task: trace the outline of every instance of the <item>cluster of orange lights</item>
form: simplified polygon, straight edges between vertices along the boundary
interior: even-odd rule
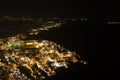
[[[71,62],[74,63],[80,62],[81,63],[86,64],[88,63],[82,60],[81,60],[80,56],[75,53],[76,52],[72,52],[69,50],[67,50],[62,47],[61,46],[56,44],[56,43],[45,40],[28,40],[24,41],[19,39],[18,40],[16,36],[14,37],[9,38],[6,44],[4,42],[3,46],[7,45],[5,46],[12,45],[3,49],[3,51],[1,48],[1,54],[4,55],[0,57],[0,66],[2,69],[2,71],[7,70],[6,75],[4,75],[0,77],[0,79],[2,79],[7,76],[10,76],[8,77],[12,79],[10,80],[26,79],[35,80],[39,78],[41,80],[47,78],[45,77],[47,76],[51,76],[56,74],[56,70],[61,67],[68,68],[68,66]],[[21,70],[24,69],[26,69],[30,72],[25,72]],[[17,46],[13,46],[13,45],[17,43]],[[1,76],[2,74],[4,73],[0,73]],[[42,74],[46,74],[46,76],[45,75]],[[28,75],[29,73],[29,77]],[[23,45],[20,45],[21,44]],[[10,73],[7,73],[8,72]]]
[[[18,34],[18,35],[11,37],[9,37],[5,39],[0,39],[0,80],[41,80],[46,79],[46,78],[56,74],[56,72],[58,69],[59,68],[69,68],[69,65],[72,63],[78,63],[78,62],[83,64],[87,64],[87,62],[81,59],[81,57],[77,54],[76,53],[66,49],[55,43],[47,40],[24,40],[28,35],[27,36],[24,34]],[[29,35],[37,35],[40,31],[44,31],[49,30],[52,28],[56,28],[60,27],[62,23],[58,22],[60,23],[52,23],[44,25],[43,26],[39,28],[39,27],[35,29],[32,29]],[[5,17],[5,19],[13,19],[10,17]]]

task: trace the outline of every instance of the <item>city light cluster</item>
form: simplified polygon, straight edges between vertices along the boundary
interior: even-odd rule
[[[30,33],[28,34],[31,35],[35,35],[39,34],[40,31],[47,31],[51,29],[52,28],[58,28],[63,24],[61,23],[52,23],[54,24],[44,25],[43,25],[35,29],[32,29]]]
[[[56,70],[59,68],[63,67],[64,68],[68,68],[69,64],[71,63],[75,63],[80,62],[84,64],[86,64],[88,63],[82,60],[81,60],[80,56],[75,53],[76,52],[70,52],[72,51],[68,50],[53,42],[45,40],[21,40],[16,36],[14,37],[10,37],[8,38],[4,41],[1,40],[0,43],[1,43],[0,46],[1,49],[0,54],[0,68],[3,68],[1,69],[0,70],[0,79],[8,78],[6,79],[11,80],[40,80],[44,79],[48,76],[51,76],[56,74]]]
[[[30,36],[38,35],[40,32],[50,30],[52,29],[61,27],[61,25],[72,20],[72,21],[76,21],[76,19],[63,19],[59,18],[43,19],[39,18],[35,19],[27,17],[17,17],[3,16],[5,17],[0,17],[0,20],[1,24],[4,24],[4,21],[8,26],[12,25],[16,26],[21,20],[22,21],[24,25],[23,26],[19,26],[19,28],[22,28],[23,34],[22,32],[19,34],[12,37],[8,37],[4,39],[0,39],[0,80],[42,80],[47,78],[58,73],[56,72],[61,68],[69,68],[70,64],[73,63],[78,63],[87,64],[87,62],[81,59],[81,57],[77,54],[76,53],[69,50],[54,42],[46,40],[41,40],[27,39]],[[24,26],[26,29],[28,29],[23,31]],[[18,23],[14,23],[17,22],[19,22]],[[30,21],[32,22],[29,22]]]

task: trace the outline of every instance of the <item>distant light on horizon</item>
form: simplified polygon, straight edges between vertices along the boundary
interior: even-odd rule
[[[86,18],[80,18],[80,20],[85,21],[88,19]]]
[[[120,24],[120,22],[112,21],[111,22],[107,22],[107,24]]]

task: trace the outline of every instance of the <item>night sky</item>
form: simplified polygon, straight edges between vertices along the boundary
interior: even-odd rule
[[[42,16],[49,17],[53,17],[51,16],[58,17],[69,17],[86,16],[109,16],[107,15],[111,16],[112,14],[112,16],[117,14],[118,16],[119,12],[120,11],[118,11],[120,7],[119,6],[118,2],[114,1],[105,1],[107,2],[103,1],[104,2],[98,1],[94,1],[82,0],[78,1],[80,0],[55,0],[57,1],[50,0],[48,1],[44,0],[34,1],[36,0],[32,1],[28,0],[27,1],[23,1],[19,0],[21,1],[11,1],[1,2],[0,5],[0,15],[9,15],[16,16],[14,15],[19,16],[39,16],[44,17]]]
[[[85,9],[87,5],[89,3],[84,3],[84,5],[81,3],[74,2],[70,1],[43,1],[43,0],[38,2],[36,1],[30,1],[26,2],[28,1],[9,2],[5,2],[4,5],[2,3],[1,7],[2,5],[1,10],[1,15],[19,15],[17,16],[21,15],[19,16],[24,15],[22,16],[26,15],[25,16],[31,15],[29,16],[51,16],[49,17],[54,16],[70,16],[79,15],[79,11],[80,13],[80,15],[84,13],[82,12],[87,10],[82,10],[84,9],[81,7],[85,7],[84,8]]]

